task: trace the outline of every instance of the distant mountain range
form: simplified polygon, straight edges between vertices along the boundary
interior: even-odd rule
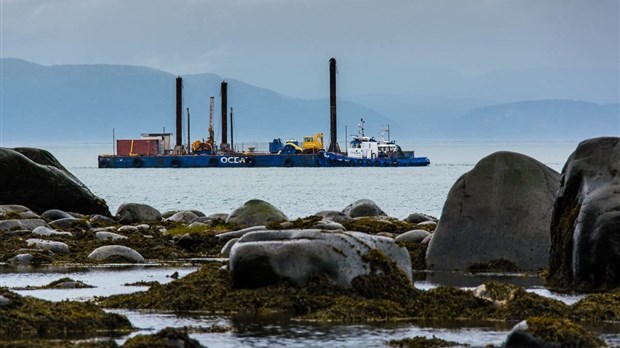
[[[105,142],[111,140],[112,128],[116,130],[117,138],[134,138],[145,132],[174,131],[175,103],[175,76],[166,72],[145,67],[112,65],[74,65],[44,66],[17,59],[2,58],[2,133],[4,141],[9,143],[32,142]],[[494,100],[384,94],[341,97],[338,102],[339,139],[344,139],[344,126],[348,124],[348,134],[356,133],[360,117],[365,119],[367,134],[377,135],[380,128],[389,124],[393,137],[401,140],[466,139],[581,139],[595,136],[620,134],[620,104],[601,104],[570,100],[541,100],[498,103]],[[227,78],[229,85],[229,105],[234,108],[234,142],[253,141],[265,142],[275,138],[300,137],[322,131],[328,138],[329,128],[329,99],[310,100],[290,97],[237,80]],[[213,74],[184,75],[184,107],[190,107],[192,138],[205,138],[207,133],[210,96],[216,96],[215,121],[219,140],[219,90],[222,77]]]

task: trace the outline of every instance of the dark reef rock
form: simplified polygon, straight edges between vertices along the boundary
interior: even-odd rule
[[[253,199],[244,203],[244,205],[236,209],[227,217],[226,222],[228,224],[235,224],[243,226],[251,226],[266,225],[272,223],[280,223],[288,220],[287,216],[279,209],[267,202],[257,199]]]
[[[546,267],[548,262],[549,226],[555,194],[559,185],[559,174],[543,164],[525,155],[509,152],[497,152],[480,160],[473,169],[460,177],[450,190],[442,212],[441,219],[427,250],[427,264],[430,269],[450,271],[455,270],[467,270],[470,265],[488,263],[494,260],[504,259],[514,263],[520,270],[536,270]]]
[[[81,182],[64,168],[58,162],[48,151],[36,149],[20,149],[25,155],[15,150],[0,147],[0,199],[0,204],[23,204],[39,214],[51,209],[58,209],[86,214],[100,214],[109,216],[110,212],[104,200],[97,197]]]
[[[562,171],[560,188],[555,202],[551,227],[551,239],[548,283],[550,287],[566,289],[590,290],[620,287],[620,138],[613,137],[591,139],[581,142],[569,158]]]
[[[282,231],[262,231],[245,234],[235,243],[230,252],[229,268],[232,274],[234,284],[238,287],[254,288],[277,283],[282,280],[286,280],[298,286],[303,286],[313,277],[326,276],[336,284],[346,287],[351,287],[353,278],[370,274],[369,260],[364,257],[373,249],[377,249],[390,260],[407,276],[410,284],[412,278],[410,258],[406,249],[398,246],[390,238],[373,236],[357,232],[327,232],[319,230],[286,230]]]

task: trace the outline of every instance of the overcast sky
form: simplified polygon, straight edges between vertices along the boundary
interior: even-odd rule
[[[178,74],[212,72],[295,96],[316,97],[326,94],[327,66],[329,57],[336,57],[348,91],[359,93],[400,90],[407,94],[405,80],[415,78],[417,72],[434,71],[438,76],[455,74],[474,75],[505,69],[544,68],[589,68],[617,70],[619,65],[619,0],[268,0],[1,0],[2,57],[15,57],[46,65],[99,63],[143,65]]]

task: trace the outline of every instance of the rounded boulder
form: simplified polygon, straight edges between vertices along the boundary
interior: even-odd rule
[[[349,205],[342,210],[342,213],[352,218],[363,217],[388,216],[374,201],[367,199],[361,199]]]
[[[162,214],[156,209],[150,206],[145,204],[133,203],[123,203],[118,209],[116,215],[117,220],[122,224],[127,224],[145,222],[156,221],[160,221],[162,218]]]
[[[559,185],[559,174],[550,168],[536,160],[525,155],[511,152],[497,152],[480,160],[472,170],[462,175],[451,188],[443,208],[440,220],[427,249],[426,260],[427,267],[432,270],[449,271],[458,270],[465,271],[475,264],[485,264],[499,260],[508,260],[522,270],[538,270],[548,266],[549,229],[554,198]]]
[[[266,225],[272,223],[280,223],[288,220],[287,216],[279,209],[267,202],[257,199],[244,202],[244,205],[234,210],[226,219],[226,223],[237,224],[247,226],[251,226]]]

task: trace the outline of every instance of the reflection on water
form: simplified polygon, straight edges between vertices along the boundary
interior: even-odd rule
[[[146,290],[148,287],[138,286],[125,286],[124,284],[142,281],[156,281],[162,283],[167,283],[174,280],[168,276],[177,271],[181,277],[196,270],[196,266],[171,267],[156,265],[130,265],[82,266],[62,266],[38,267],[34,268],[26,266],[17,267],[6,265],[0,265],[0,286],[4,287],[17,288],[29,286],[42,286],[64,277],[69,277],[95,287],[96,288],[69,289],[19,290],[15,292],[25,296],[32,296],[50,301],[73,300],[86,300],[91,299],[95,296],[106,296],[124,293],[129,293]]]
[[[120,310],[112,311],[125,315],[138,327],[148,327],[153,330],[138,332],[118,340],[119,343],[136,334],[147,334],[166,327],[201,326],[208,327],[213,325],[228,326],[233,329],[226,333],[198,333],[190,335],[208,347],[303,347],[314,346],[337,347],[384,347],[386,341],[416,336],[431,336],[476,346],[491,344],[499,345],[505,338],[512,325],[504,323],[482,322],[445,322],[421,321],[393,323],[359,324],[340,325],[340,324],[293,321],[287,318],[237,318],[225,319],[208,316],[189,316]]]

